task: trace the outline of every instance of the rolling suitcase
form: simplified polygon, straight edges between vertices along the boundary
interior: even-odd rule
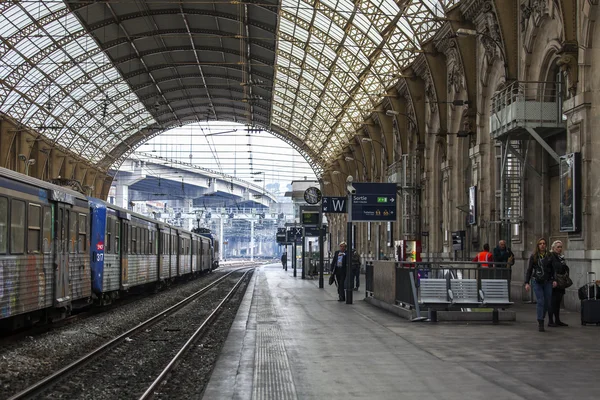
[[[588,272],[588,281],[587,285],[588,291],[588,298],[581,300],[581,324],[584,325],[589,324],[593,324],[600,325],[600,300],[594,299],[594,296],[592,296],[593,287],[595,290],[596,281],[594,272]]]

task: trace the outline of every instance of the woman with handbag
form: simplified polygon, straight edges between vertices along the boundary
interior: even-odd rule
[[[549,313],[549,327],[554,327],[569,326],[560,320],[560,308],[563,297],[565,293],[565,289],[571,286],[572,282],[569,276],[569,268],[566,263],[563,253],[563,243],[559,240],[557,240],[552,243],[550,256],[546,261],[554,271],[557,283],[557,286],[552,289],[551,307]]]
[[[533,289],[537,299],[537,304],[536,308],[537,314],[538,328],[540,332],[544,332],[544,320],[547,311],[550,315],[551,305],[552,290],[557,284],[555,280],[554,271],[549,263],[545,261],[550,257],[546,250],[547,242],[545,238],[541,238],[537,240],[536,248],[529,259],[528,268],[526,273],[525,286],[526,292],[531,289],[529,282],[533,281]]]

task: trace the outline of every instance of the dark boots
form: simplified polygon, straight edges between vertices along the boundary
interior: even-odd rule
[[[556,310],[554,315],[555,317],[555,326],[564,327],[568,326],[569,325],[561,321],[559,316],[560,310],[559,308],[558,310]]]
[[[539,332],[545,332],[544,325],[544,320],[538,320]]]
[[[557,327],[557,323],[556,325],[554,322],[553,314],[548,314],[549,318],[548,327]],[[557,319],[558,321],[558,318]]]

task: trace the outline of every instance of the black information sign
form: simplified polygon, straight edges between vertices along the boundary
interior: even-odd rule
[[[317,212],[308,212],[304,211],[303,213],[302,211],[302,225],[317,225],[319,222],[319,213]]]
[[[305,237],[318,237],[319,235],[319,228],[317,227],[305,227]],[[325,235],[326,231],[325,227],[322,228],[323,231],[323,235]]]
[[[464,245],[466,233],[465,231],[454,231],[451,233],[452,237],[452,246],[453,250],[457,251],[461,251],[464,250]]]
[[[353,183],[356,190],[356,194],[352,195],[352,221],[396,221],[396,212],[397,188],[395,183]]]
[[[287,242],[293,243],[297,243],[302,241],[303,230],[302,227],[291,227],[287,232]]]
[[[347,213],[346,201],[347,203],[347,197],[323,197],[321,201],[322,213]]]
[[[279,243],[284,243],[287,241],[286,238],[286,228],[277,228],[276,238],[276,242]]]

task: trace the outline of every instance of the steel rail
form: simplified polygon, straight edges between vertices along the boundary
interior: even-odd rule
[[[156,315],[141,323],[109,341],[87,354],[66,366],[18,393],[8,398],[8,400],[17,400],[30,397],[44,391],[65,376],[73,372],[85,364],[116,345],[131,335],[153,323],[157,322],[178,310],[220,283],[230,275],[237,271],[249,267],[242,267],[232,271],[172,306],[162,311]]]
[[[139,398],[139,400],[145,400],[151,398],[156,387],[162,383],[165,378],[189,347],[195,342],[199,335],[205,331],[205,330],[214,319],[224,306],[233,296],[250,271],[248,269],[244,274],[230,291],[198,328],[186,342],[144,393]]]

